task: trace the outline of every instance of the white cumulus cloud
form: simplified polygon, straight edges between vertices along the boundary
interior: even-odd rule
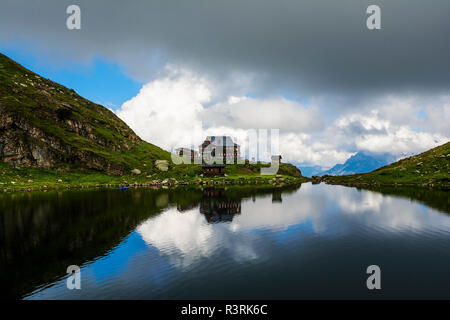
[[[188,147],[196,149],[207,135],[230,135],[242,148],[242,155],[248,156],[248,129],[279,129],[279,149],[285,161],[300,164],[311,164],[330,167],[338,163],[342,163],[358,151],[388,152],[398,156],[419,153],[447,142],[450,134],[447,123],[450,118],[450,95],[443,95],[435,98],[412,96],[391,95],[365,102],[357,112],[354,108],[333,113],[319,100],[312,99],[310,104],[302,103],[282,96],[254,97],[245,95],[232,89],[226,91],[222,85],[191,72],[171,66],[160,77],[144,85],[136,96],[123,104],[116,113],[122,119],[143,139],[170,151],[177,147]],[[259,160],[268,160],[264,156],[259,155]]]
[[[202,123],[200,115],[204,109],[203,104],[208,103],[211,98],[211,92],[205,80],[195,76],[186,72],[173,76],[169,76],[150,82],[143,86],[137,96],[124,103],[116,114],[123,120],[143,139],[159,146],[167,150],[180,146],[190,145],[193,135],[200,139],[199,133],[202,129]]]
[[[368,114],[353,114],[339,118],[336,122],[337,128],[347,133],[349,139],[353,138],[354,144],[358,150],[365,150],[373,152],[387,152],[398,155],[402,153],[418,153],[445,143],[449,140],[445,135],[438,133],[421,132],[413,129],[407,125],[397,125],[392,123],[389,119],[383,118],[377,110],[374,110]]]

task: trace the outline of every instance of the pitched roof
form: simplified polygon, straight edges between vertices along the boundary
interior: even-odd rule
[[[216,146],[237,146],[239,145],[235,144],[230,136],[207,136],[206,140],[211,142],[212,143]]]

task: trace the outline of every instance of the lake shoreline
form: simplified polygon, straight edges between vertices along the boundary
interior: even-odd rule
[[[28,187],[26,186],[1,188],[0,193],[29,192],[55,191],[84,190],[109,189],[156,188],[154,189],[165,188],[175,188],[181,186],[194,186],[205,187],[242,185],[263,186],[277,186],[296,185],[309,182],[313,184],[318,184],[323,183],[329,185],[339,185],[349,187],[361,188],[380,187],[407,187],[450,190],[450,184],[431,184],[397,183],[368,183],[346,182],[327,181],[323,180],[318,181],[307,177],[297,178],[299,177],[279,176],[267,178],[255,177],[250,178],[244,177],[235,177],[229,178],[225,177],[219,178],[202,179],[186,181],[179,181],[174,178],[170,178],[162,180],[154,180],[147,182],[117,183],[90,183],[77,185],[73,184],[65,184],[48,186],[43,184],[38,186]]]
[[[418,184],[410,183],[364,183],[346,182],[342,182],[322,181],[326,184],[331,185],[339,185],[351,187],[378,187],[382,186],[391,187],[421,187],[419,188],[425,187],[437,189],[450,189],[450,184],[422,184],[416,183]]]
[[[297,185],[312,181],[308,178],[304,177],[301,178],[277,175],[269,178],[253,177],[255,178],[235,177],[229,178],[225,177],[219,178],[202,179],[187,181],[179,181],[174,178],[170,178],[162,180],[153,180],[148,182],[118,183],[87,184],[83,185],[66,184],[47,186],[48,185],[43,185],[31,187],[3,188],[0,192],[6,193],[23,192],[62,191],[77,190],[83,189],[87,190],[98,189],[120,189],[125,190],[137,188],[153,188],[157,189],[164,188],[174,188],[182,186],[212,187],[217,186],[221,187],[238,185],[243,186],[247,185],[256,186],[280,186]]]

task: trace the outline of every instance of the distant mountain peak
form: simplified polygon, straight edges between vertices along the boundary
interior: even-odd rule
[[[317,165],[313,166],[297,164],[296,167],[301,170],[302,175],[306,177],[310,177],[318,175],[326,169],[326,168]]]
[[[359,151],[348,159],[342,164],[337,164],[330,169],[322,172],[317,175],[329,175],[336,176],[352,174],[359,173],[364,173],[372,171],[389,164],[395,161],[396,157],[389,153],[376,153],[363,150],[365,151]]]

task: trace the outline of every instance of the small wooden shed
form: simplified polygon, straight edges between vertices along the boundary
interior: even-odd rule
[[[203,164],[202,166],[203,172],[203,176],[205,177],[224,176],[225,174],[225,164]]]

